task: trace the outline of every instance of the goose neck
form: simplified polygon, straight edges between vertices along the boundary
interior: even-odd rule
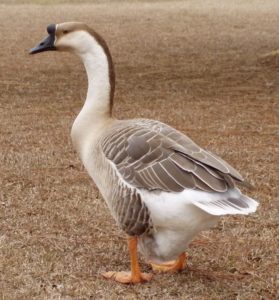
[[[86,70],[88,81],[88,89],[86,99],[82,109],[73,124],[71,134],[74,145],[82,157],[84,157],[88,143],[99,136],[106,126],[113,120],[112,115],[112,107],[114,92],[114,69],[109,51],[104,41],[99,38],[101,37],[85,34],[81,34],[82,39],[77,53],[81,58]]]
[[[83,109],[90,110],[90,113],[95,115],[98,114],[101,118],[101,115],[107,116],[111,116],[111,113],[113,97],[112,83],[110,81],[109,69],[109,65],[105,54],[97,56],[89,52],[82,55],[82,59],[86,70],[88,81],[88,87],[86,99]]]

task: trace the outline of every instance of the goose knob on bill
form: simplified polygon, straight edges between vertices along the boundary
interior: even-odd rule
[[[119,120],[112,116],[115,81],[114,67],[108,46],[102,37],[85,24],[76,22],[61,23],[47,26],[48,37],[30,51],[30,55],[46,51],[66,51],[74,53],[80,57],[86,69],[88,80],[88,88],[86,100],[72,127],[71,134],[73,144],[89,174],[99,189],[117,223],[128,236],[128,245],[131,262],[131,272],[106,272],[102,276],[123,283],[137,283],[151,280],[152,274],[142,273],[138,261],[138,251],[143,255],[146,261],[152,265],[153,269],[162,272],[172,272],[181,271],[185,266],[185,250],[192,239],[203,230],[210,229],[223,215],[245,215],[255,212],[258,205],[256,201],[242,194],[235,184],[243,182],[243,178],[234,168],[217,156],[201,148],[184,134],[165,124],[155,120],[139,119]]]

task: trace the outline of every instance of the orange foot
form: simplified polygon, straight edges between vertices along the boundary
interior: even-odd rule
[[[187,257],[186,253],[182,253],[178,258],[176,261],[172,261],[161,264],[157,264],[151,263],[151,264],[153,271],[160,273],[173,273],[183,271],[186,266],[186,261]]]
[[[106,279],[110,279],[120,283],[127,284],[132,284],[146,282],[151,280],[152,276],[152,274],[144,273],[140,273],[140,274],[136,276],[132,276],[131,272],[120,272],[110,271],[102,274],[102,276],[106,278]]]

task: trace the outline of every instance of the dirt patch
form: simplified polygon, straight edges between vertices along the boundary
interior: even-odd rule
[[[279,93],[278,19],[279,15],[279,2],[247,1],[182,1],[147,3],[128,2],[108,4],[50,5],[0,5],[1,24],[0,69],[0,161],[1,166],[0,217],[0,295],[5,299],[163,299],[274,299],[278,297],[279,279],[278,253],[279,245],[278,221]],[[256,188],[247,194],[260,200],[261,205],[257,213],[247,217],[226,217],[213,230],[203,233],[204,243],[193,243],[189,249],[189,268],[180,274],[156,276],[152,282],[139,286],[122,286],[103,280],[99,274],[105,270],[123,270],[129,268],[129,259],[124,235],[118,230],[99,194],[74,153],[69,136],[70,127],[83,102],[87,85],[83,67],[78,59],[68,54],[46,53],[32,57],[28,57],[28,50],[44,37],[46,24],[72,20],[86,22],[102,34],[109,44],[116,65],[117,83],[114,113],[120,118],[142,117],[159,119],[186,133],[200,145],[221,156],[239,170]],[[150,267],[142,262],[145,271]]]

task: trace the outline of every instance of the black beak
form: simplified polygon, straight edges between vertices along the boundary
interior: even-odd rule
[[[51,51],[56,50],[56,47],[54,45],[55,38],[56,24],[50,24],[47,28],[48,36],[36,46],[29,51],[29,54],[34,54],[39,53],[45,51]]]

